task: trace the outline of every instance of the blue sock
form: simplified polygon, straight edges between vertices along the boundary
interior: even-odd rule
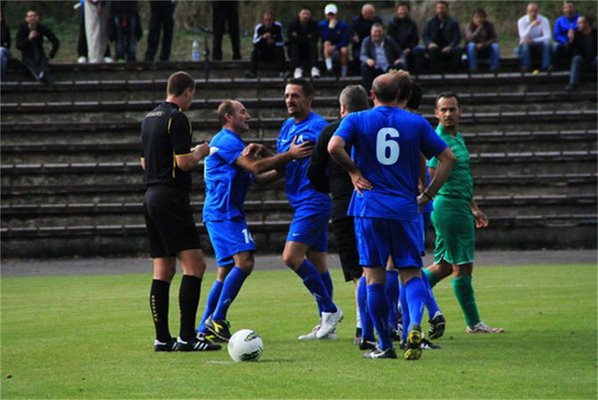
[[[385,350],[392,346],[392,340],[391,342],[389,327],[387,323],[388,306],[386,297],[384,284],[371,284],[367,286],[367,298],[368,310],[375,328],[378,333],[379,340],[378,341],[378,346],[380,350]]]
[[[402,326],[403,326],[401,339],[404,343],[406,341],[408,334],[408,330],[410,322],[410,317],[405,288],[404,284],[401,284],[400,291],[400,300],[402,312]]]
[[[213,314],[213,320],[219,320],[226,319],[226,316],[228,309],[238,294],[248,274],[237,266],[234,266],[225,279],[223,284],[222,291],[215,310]]]
[[[439,306],[437,304],[430,284],[426,273],[422,273],[422,280],[424,284],[426,291],[426,307],[428,311],[429,318],[432,319],[437,312],[440,312]]]
[[[301,277],[305,286],[315,299],[321,312],[336,312],[337,308],[333,302],[327,291],[319,273],[313,264],[309,260],[305,259],[295,272]]]
[[[223,283],[217,280],[216,280],[212,286],[208,295],[204,312],[199,325],[198,324],[197,332],[201,332],[206,333],[205,326],[205,322],[212,314],[216,306],[221,293]]]
[[[330,298],[333,299],[333,283],[329,272],[328,269],[325,273],[321,274],[320,273],[321,278]]]
[[[369,341],[374,341],[375,339],[372,321],[369,314],[367,306],[367,289],[366,280],[364,276],[362,276],[359,281],[358,292],[357,294],[358,298],[358,304],[361,322],[362,328],[362,338]]]
[[[398,330],[398,313],[399,291],[398,271],[394,270],[386,270],[386,277],[385,290],[387,298],[389,310],[388,315],[388,319],[387,321],[392,330]]]
[[[410,317],[410,323],[408,326],[410,331],[413,325],[421,325],[426,298],[426,291],[425,286],[421,278],[417,277],[409,280],[404,286]]]

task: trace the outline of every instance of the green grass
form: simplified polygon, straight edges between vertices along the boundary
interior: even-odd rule
[[[251,328],[260,332],[265,344],[263,359],[257,363],[232,363],[226,352],[157,354],[152,351],[153,332],[147,298],[151,275],[32,277],[4,277],[1,282],[1,398],[416,398],[597,398],[597,325],[596,292],[597,270],[595,265],[557,266],[487,267],[476,269],[474,284],[483,320],[490,324],[504,326],[507,333],[500,335],[468,335],[464,333],[464,322],[447,280],[434,289],[448,320],[447,333],[439,342],[444,348],[436,351],[426,351],[420,361],[388,360],[362,360],[360,351],[352,343],[354,315],[352,284],[343,284],[340,270],[333,270],[337,302],[346,310],[346,320],[339,326],[339,340],[307,343],[297,341],[296,336],[309,330],[316,323],[316,309],[313,301],[295,275],[286,270],[256,271],[247,282],[229,314],[234,329]],[[174,334],[178,330],[176,294],[181,275],[177,275],[171,293],[171,328]],[[206,275],[202,297],[204,302],[214,274]]]

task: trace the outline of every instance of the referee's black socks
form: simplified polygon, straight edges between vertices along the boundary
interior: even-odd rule
[[[166,281],[153,279],[150,294],[150,305],[156,332],[156,339],[164,343],[166,343],[171,340],[168,322],[169,296],[170,283]]]
[[[194,339],[196,336],[195,326],[197,310],[200,296],[200,292],[202,279],[191,275],[183,275],[181,282],[179,294],[180,320],[180,336],[182,340],[187,341]]]

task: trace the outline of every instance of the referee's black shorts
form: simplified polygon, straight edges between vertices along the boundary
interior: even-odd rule
[[[199,233],[194,220],[190,204],[188,190],[164,185],[148,186],[144,199],[144,211],[149,243],[150,254],[152,258],[174,257],[183,250],[196,249],[201,249]]]
[[[360,278],[362,274],[362,268],[359,264],[359,258],[355,234],[353,217],[345,217],[338,220],[333,220],[332,225],[333,231],[344,276],[346,282]]]

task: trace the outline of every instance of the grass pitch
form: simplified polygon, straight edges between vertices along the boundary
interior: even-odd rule
[[[353,284],[344,284],[340,270],[333,270],[336,299],[347,315],[338,330],[339,340],[302,343],[295,338],[308,331],[316,324],[317,312],[314,302],[295,275],[287,270],[257,271],[249,278],[229,313],[234,330],[251,327],[261,335],[265,344],[265,353],[259,363],[233,363],[225,350],[211,353],[153,353],[153,331],[147,297],[152,275],[32,277],[8,277],[1,280],[1,398],[14,398],[460,398],[597,398],[597,270],[596,265],[555,266],[484,267],[475,269],[474,283],[482,319],[489,324],[505,327],[506,333],[498,335],[468,335],[464,333],[464,322],[448,280],[438,284],[435,293],[448,321],[445,337],[438,341],[443,349],[424,352],[421,360],[414,362],[400,360],[364,360],[352,341],[354,332]],[[178,274],[171,290],[171,332],[176,335],[178,328],[177,294],[180,278]],[[203,282],[202,305],[215,274],[209,272]]]

